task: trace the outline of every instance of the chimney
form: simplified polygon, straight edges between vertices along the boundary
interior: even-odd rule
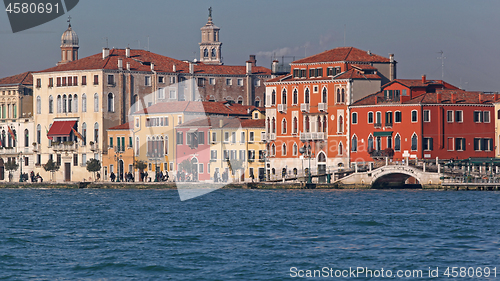
[[[102,54],[103,58],[103,60],[107,58],[109,55],[109,48],[103,48]]]
[[[219,119],[219,127],[222,128],[224,124],[224,123],[223,119]]]
[[[191,62],[189,62],[189,73],[193,74],[194,72],[194,64]]]
[[[390,81],[394,81],[392,80],[396,79],[396,67],[394,58],[394,54],[389,54],[390,62],[390,71],[389,76]]]
[[[127,62],[126,66],[127,64],[127,70],[131,71],[130,70],[130,62]]]
[[[494,95],[494,101],[497,101],[498,99],[498,92],[495,92]]]
[[[123,70],[123,61],[120,57],[118,60],[118,68],[119,70]]]
[[[442,94],[443,93],[440,92],[436,93],[437,104],[438,103],[439,105],[442,101]]]
[[[246,64],[246,74],[249,75],[252,73],[252,67],[253,63],[251,61],[247,61]]]
[[[131,51],[130,47],[127,47],[126,50],[125,54],[126,52],[126,58],[130,58],[131,54],[130,56],[130,49]]]
[[[483,93],[479,93],[479,102],[481,105],[484,101],[484,94]]]
[[[174,63],[172,69],[175,74],[176,71],[176,66]]]
[[[451,103],[455,104],[456,102],[456,92],[452,92],[451,95]]]
[[[255,57],[257,56],[253,55],[250,55],[249,57],[249,61],[252,62],[252,66],[254,66],[255,68],[256,64],[256,59]]]
[[[154,72],[154,63],[151,63],[151,71]]]
[[[426,75],[424,75],[426,74],[422,75],[422,83],[425,84],[426,82]]]
[[[277,60],[273,60],[272,65],[272,74],[274,74],[278,72],[278,65],[279,61]]]
[[[368,49],[367,54],[371,56],[372,54],[370,50],[369,51]]]

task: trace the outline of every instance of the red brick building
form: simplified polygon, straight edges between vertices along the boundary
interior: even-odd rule
[[[405,159],[403,155],[409,154],[411,158],[426,159],[433,159],[437,157],[441,159],[463,159],[471,157],[494,157],[493,141],[494,135],[494,107],[492,103],[498,99],[498,95],[463,91],[443,81],[427,80],[424,75],[421,80],[397,79],[385,85],[381,91],[361,99],[351,105],[351,145],[350,156],[351,162],[367,162],[393,154],[394,161]]]
[[[348,106],[354,101],[374,92],[379,91],[382,84],[394,79],[396,75],[396,69],[393,55],[387,58],[351,47],[340,47],[299,60],[291,62],[291,73],[269,80],[265,83],[266,87],[266,137],[269,160],[267,164],[267,173],[270,178],[276,177],[281,178],[283,172],[287,174],[299,174],[309,166],[309,155],[311,156],[311,168],[312,172],[338,168],[349,164],[349,111]],[[311,152],[304,157],[300,155],[299,148],[304,146],[311,147]]]

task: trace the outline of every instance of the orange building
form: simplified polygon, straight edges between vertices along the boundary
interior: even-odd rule
[[[340,47],[296,61],[291,63],[291,73],[269,80],[265,83],[266,87],[266,140],[268,154],[266,166],[268,178],[273,179],[279,179],[284,176],[302,175],[305,169],[311,167],[312,174],[330,172],[349,165],[349,106],[352,102],[372,93],[380,91],[380,86],[396,78],[396,63],[392,54],[387,58],[351,47]],[[303,154],[299,153],[301,147],[309,148]]]
[[[132,132],[133,123],[129,122],[124,124],[112,127],[108,129],[108,148],[107,153],[103,154],[103,158],[102,165],[104,174],[102,179],[109,182],[111,173],[115,174],[116,178],[122,181],[126,179],[126,173],[131,173],[135,177],[135,181],[138,181],[133,164],[134,164],[134,152],[132,140],[133,138],[133,130]]]

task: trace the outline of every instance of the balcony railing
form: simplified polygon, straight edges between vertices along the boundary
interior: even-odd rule
[[[327,110],[327,104],[325,103],[319,103],[318,106],[318,110],[321,111],[326,112]]]
[[[16,147],[12,147],[10,148],[6,148],[0,149],[0,154],[6,155],[7,154],[17,154],[17,149]]]
[[[393,125],[393,123],[391,122],[389,123],[385,123],[385,127],[392,127]]]
[[[98,143],[92,143],[94,144],[90,144],[90,147],[91,151],[98,151],[99,147]]]
[[[302,103],[300,107],[302,112],[310,112],[310,104],[308,103]]]
[[[287,111],[287,105],[285,104],[278,104],[278,111],[284,113],[288,112]]]
[[[299,137],[301,141],[316,140],[323,140],[325,139],[327,135],[323,132],[305,132],[307,133],[301,132]]]
[[[380,123],[374,123],[374,127],[377,128],[381,128],[382,126],[382,124]]]
[[[79,148],[78,147],[77,143],[52,143],[52,148],[54,152],[59,152],[66,151],[64,152],[71,151],[75,151]]]

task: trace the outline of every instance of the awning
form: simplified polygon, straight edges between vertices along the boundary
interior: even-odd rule
[[[188,130],[188,133],[190,133],[198,131],[198,129],[196,128],[192,128]]]
[[[374,132],[374,136],[376,137],[379,136],[383,137],[382,136],[386,137],[388,136],[392,136],[392,133],[394,132],[390,131],[380,131],[378,132]]]
[[[47,137],[51,138],[56,137],[65,137],[69,136],[72,130],[72,129],[77,121],[55,121],[50,128],[49,132],[47,133]]]

